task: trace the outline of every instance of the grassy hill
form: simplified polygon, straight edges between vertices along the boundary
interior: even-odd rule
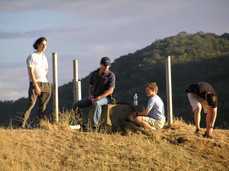
[[[132,133],[130,130],[125,137],[119,133],[110,134],[105,132],[100,133],[90,132],[82,132],[69,129],[64,123],[59,125],[54,125],[47,123],[43,124],[43,128],[39,129],[29,129],[25,130],[17,129],[0,129],[0,170],[9,171],[33,170],[40,171],[45,171],[52,170],[59,171],[80,170],[84,171],[97,170],[140,170],[217,170],[229,170],[229,130],[215,129],[213,139],[207,139],[193,134],[195,130],[194,125],[185,123],[184,121],[176,119],[171,129],[166,126],[161,130],[151,131],[149,136],[139,133]],[[204,133],[204,129],[200,130]]]

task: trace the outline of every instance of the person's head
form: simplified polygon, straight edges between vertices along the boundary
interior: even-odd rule
[[[147,96],[152,96],[156,95],[158,91],[158,87],[156,83],[157,82],[150,82],[152,83],[148,83],[146,86],[146,92]]]
[[[101,68],[103,71],[104,72],[108,70],[111,64],[111,62],[109,58],[110,57],[102,57],[100,62]]]
[[[218,107],[217,106],[217,96],[213,94],[207,94],[206,96],[206,100],[209,106],[210,106],[214,108]]]
[[[47,46],[47,39],[45,37],[41,37],[37,39],[33,45],[33,48],[39,52],[44,52]]]
[[[110,66],[111,64],[110,58],[108,57],[102,57],[100,63],[101,64],[105,66]]]

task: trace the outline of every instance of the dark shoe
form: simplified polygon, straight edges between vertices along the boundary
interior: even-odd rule
[[[197,136],[201,136],[201,132],[200,129],[196,129],[195,133]]]
[[[97,129],[97,125],[93,125],[92,128],[93,131],[96,131]]]
[[[210,135],[207,135],[206,133],[202,136],[205,138],[213,139],[211,138],[214,138]]]
[[[101,126],[102,125],[93,125],[92,127],[92,131],[95,132],[100,132]]]
[[[16,125],[15,128],[18,129],[25,129],[25,125],[26,124],[20,123]]]

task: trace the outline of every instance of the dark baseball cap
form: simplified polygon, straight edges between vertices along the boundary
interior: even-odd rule
[[[103,64],[105,66],[110,66],[111,65],[111,61],[110,61],[109,57],[102,57],[102,60],[101,58],[100,64]]]

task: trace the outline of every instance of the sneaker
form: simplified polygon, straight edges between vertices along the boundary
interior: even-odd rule
[[[201,133],[200,129],[196,129],[195,133],[198,137],[199,135],[200,137]]]
[[[93,131],[97,131],[97,125],[93,125],[92,128]]]
[[[70,128],[75,130],[79,130],[81,128],[79,124],[77,125],[70,125]]]
[[[92,131],[96,132],[100,132],[101,125],[93,125],[92,127]]]
[[[214,138],[210,135],[207,135],[206,133],[202,136],[205,138],[213,139],[211,138]]]

